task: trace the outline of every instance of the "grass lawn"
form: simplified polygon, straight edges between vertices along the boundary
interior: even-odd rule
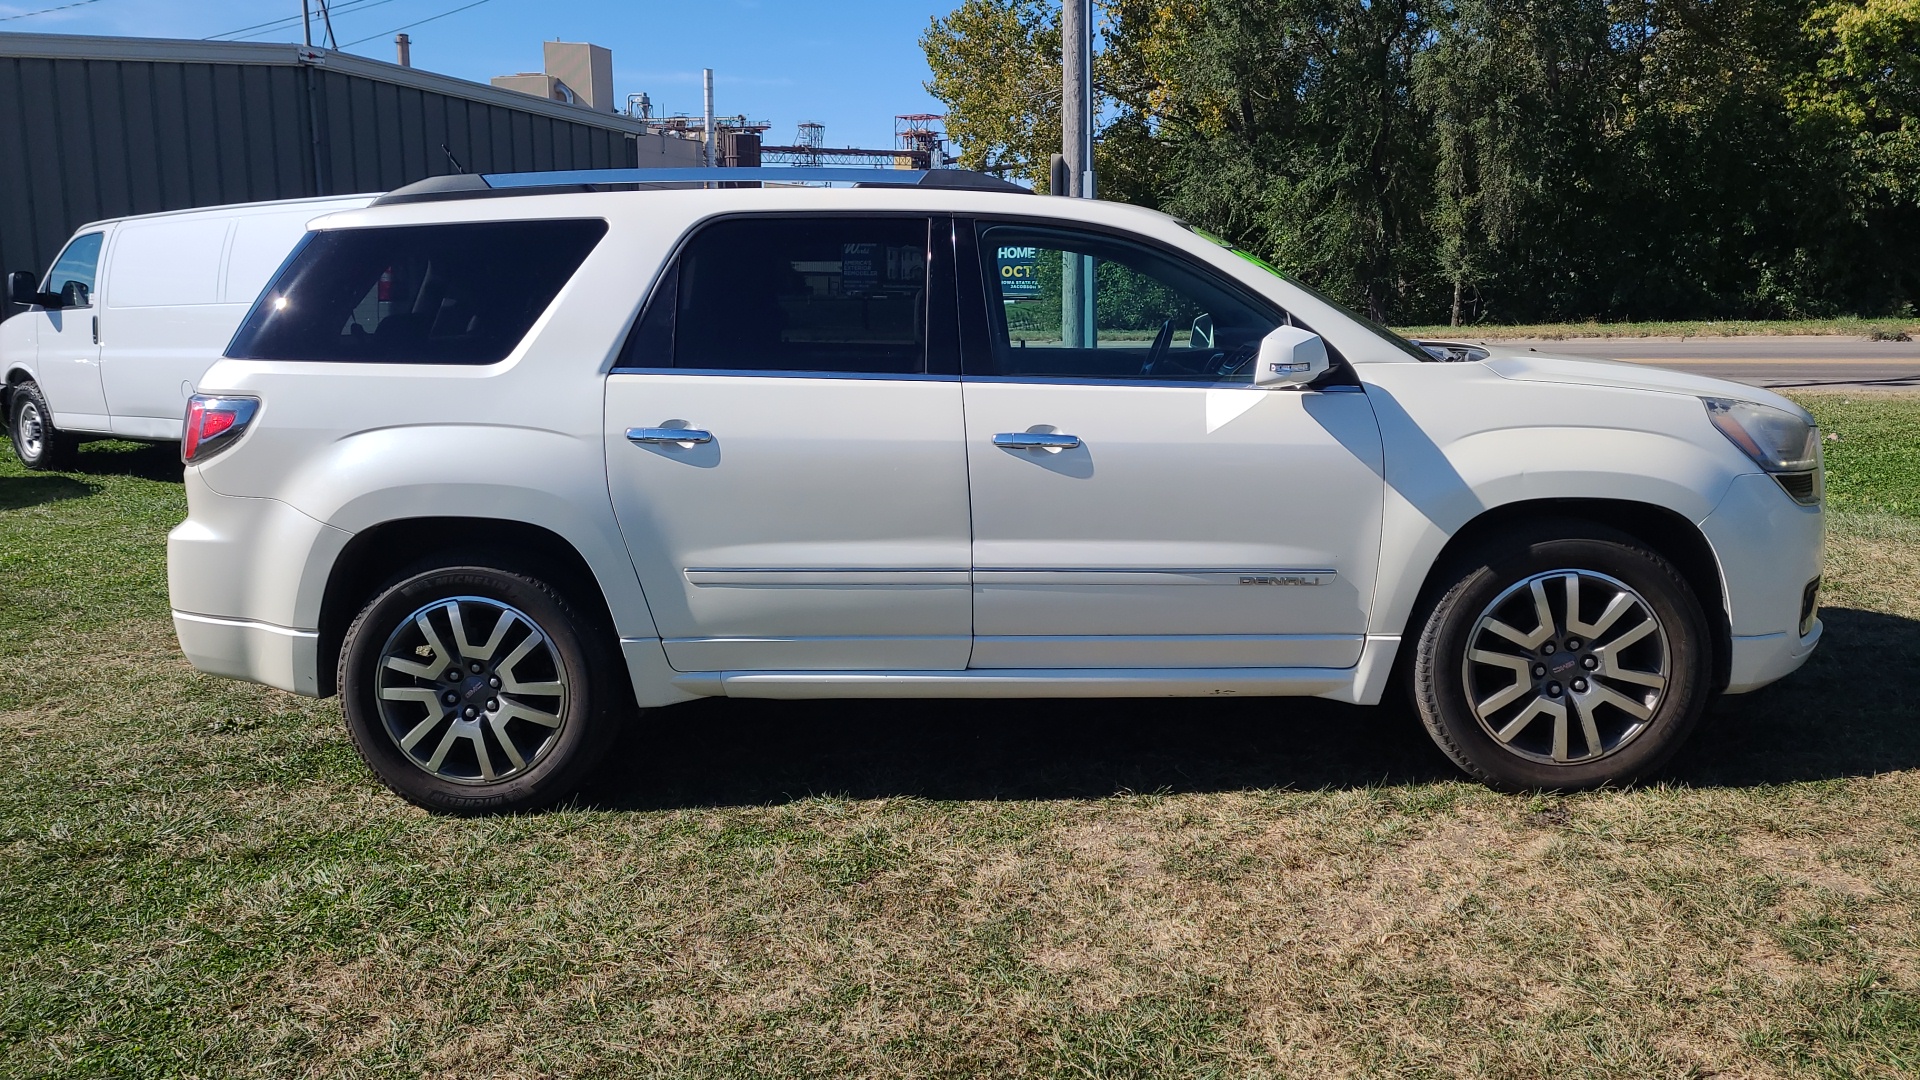
[[[1520,338],[1555,340],[1569,338],[1704,337],[1768,335],[1834,335],[1867,337],[1879,340],[1905,340],[1920,338],[1920,318],[1865,318],[1845,317],[1833,319],[1732,321],[1590,322],[1513,325],[1476,325],[1457,327],[1437,325],[1397,328],[1403,335],[1441,340],[1456,339],[1477,340]]]
[[[1734,700],[1657,785],[1569,797],[1504,797],[1458,780],[1403,707],[1364,709],[1310,701],[802,704],[710,701],[653,714],[584,808],[495,821],[431,818],[385,793],[355,758],[334,705],[194,674],[178,654],[167,616],[162,537],[185,511],[171,450],[100,444],[73,475],[26,475],[0,450],[0,1076],[1220,1076],[1911,1076],[1920,1071],[1920,692],[1920,397],[1808,396],[1834,433],[1826,643],[1803,672],[1764,692]]]

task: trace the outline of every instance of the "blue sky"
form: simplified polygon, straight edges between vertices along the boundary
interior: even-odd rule
[[[803,120],[824,123],[828,145],[891,146],[893,114],[942,111],[921,85],[929,76],[917,40],[930,18],[958,7],[958,0],[643,0],[484,0],[471,8],[409,29],[416,67],[482,82],[494,75],[541,68],[541,40],[590,41],[613,49],[617,95],[647,91],[658,113],[701,111],[700,68],[716,69],[716,109],[770,121],[769,142],[788,143]],[[200,38],[299,13],[299,0],[91,0],[66,10],[0,22],[0,31]],[[474,0],[333,0],[335,33],[342,44],[373,36],[347,51],[392,61],[394,29],[464,6]],[[0,19],[59,5],[74,0],[0,0]],[[298,20],[284,29],[264,31],[256,40],[300,40]]]

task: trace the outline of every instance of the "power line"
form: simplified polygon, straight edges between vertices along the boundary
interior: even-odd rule
[[[491,0],[475,0],[473,2],[446,12],[397,27],[379,34],[372,35],[347,43],[340,47],[343,49],[430,22],[491,2]]]
[[[302,22],[304,15],[293,15],[208,36],[205,40],[232,39],[236,40],[289,27]],[[330,6],[333,13],[355,12],[392,2],[392,0],[349,0],[345,3]]]
[[[15,15],[0,17],[0,22],[17,20],[66,10],[79,7],[98,2],[98,0],[76,0],[74,2],[61,5]]]

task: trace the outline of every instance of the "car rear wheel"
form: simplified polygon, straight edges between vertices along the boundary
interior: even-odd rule
[[[448,566],[413,574],[382,591],[353,622],[342,643],[339,688],[350,733],[362,757],[388,787],[411,802],[432,810],[464,815],[541,809],[575,793],[601,762],[616,726],[612,675],[616,670],[612,647],[556,588],[537,578],[493,566]]]
[[[57,430],[43,394],[36,383],[27,382],[15,387],[9,399],[8,430],[14,451],[26,468],[33,470],[55,470],[67,468],[72,464],[78,448],[77,438]]]
[[[1486,548],[1453,569],[1452,581],[1422,625],[1413,662],[1412,689],[1417,709],[1437,745],[1470,775],[1502,789],[1575,790],[1633,782],[1665,763],[1695,729],[1711,693],[1711,649],[1707,621],[1689,585],[1670,562],[1626,535],[1585,523],[1543,527]]]

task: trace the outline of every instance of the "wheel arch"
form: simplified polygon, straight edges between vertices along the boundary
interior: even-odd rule
[[[332,695],[337,684],[339,652],[348,627],[374,591],[402,571],[441,552],[479,552],[500,557],[506,568],[538,573],[578,604],[595,624],[588,631],[617,637],[616,625],[604,593],[588,561],[568,539],[550,529],[518,520],[434,516],[388,520],[356,533],[333,561],[321,599],[317,666],[318,685],[323,697]]]
[[[1652,503],[1592,498],[1526,500],[1492,507],[1471,519],[1451,536],[1429,567],[1401,635],[1400,660],[1410,662],[1411,650],[1404,646],[1451,583],[1454,571],[1477,547],[1520,524],[1546,520],[1576,520],[1625,533],[1673,563],[1695,593],[1712,631],[1713,691],[1724,689],[1729,682],[1731,658],[1731,626],[1721,565],[1703,531],[1679,512]]]
[[[17,362],[8,366],[3,380],[0,380],[0,418],[5,418],[16,388],[25,383],[37,381],[33,372]]]

